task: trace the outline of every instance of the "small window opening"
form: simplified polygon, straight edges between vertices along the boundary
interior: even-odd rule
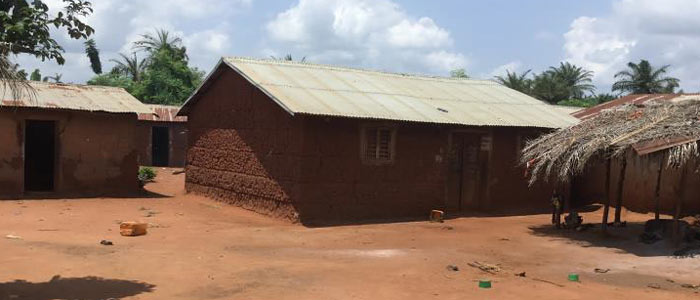
[[[394,157],[394,142],[395,130],[391,128],[381,127],[367,127],[364,131],[364,139],[363,158],[367,161],[371,162],[386,163],[392,162]]]

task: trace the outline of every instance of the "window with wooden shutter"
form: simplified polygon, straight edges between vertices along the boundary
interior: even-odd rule
[[[388,127],[364,127],[362,134],[362,157],[365,162],[372,163],[389,163],[393,162],[394,156],[395,129]]]

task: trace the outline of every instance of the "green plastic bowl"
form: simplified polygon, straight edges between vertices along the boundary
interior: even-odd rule
[[[490,280],[479,280],[478,285],[479,288],[483,288],[487,289],[492,287],[491,282]]]
[[[574,282],[578,282],[579,280],[579,274],[575,273],[570,273],[568,276],[568,280]]]

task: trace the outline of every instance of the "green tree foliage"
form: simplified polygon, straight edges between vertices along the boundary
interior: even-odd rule
[[[557,102],[557,105],[571,106],[580,107],[590,107],[606,102],[616,99],[614,95],[606,93],[601,94],[592,95],[581,98],[568,99]]]
[[[562,81],[565,87],[568,91],[568,98],[582,98],[588,93],[590,94],[594,92],[595,88],[592,83],[593,72],[584,69],[568,62],[561,62],[558,67],[550,67],[547,73],[550,73],[559,80]]]
[[[618,91],[623,93],[638,94],[671,93],[679,86],[680,80],[676,78],[665,76],[670,65],[665,65],[659,68],[655,68],[646,60],[640,60],[639,64],[631,62],[627,64],[628,68],[615,74],[616,81],[612,87],[612,91]]]
[[[99,54],[99,50],[96,46],[94,39],[89,39],[84,43],[85,47],[85,52],[90,61],[91,68],[95,74],[102,74],[102,68],[100,59]]]
[[[570,88],[564,80],[552,72],[544,72],[534,77],[532,85],[531,96],[552,104],[555,104],[559,102],[570,98]]]
[[[157,30],[153,33],[141,35],[142,39],[134,43],[133,48],[146,54],[146,58],[140,60],[134,52],[131,57],[120,53],[120,59],[110,59],[116,64],[109,74],[97,76],[88,81],[88,84],[114,86],[123,87],[137,98],[146,103],[178,105],[183,103],[201,83],[204,73],[195,68],[189,67],[188,56],[180,38],[164,30]]]
[[[201,82],[204,74],[196,69],[189,67],[186,60],[179,59],[179,53],[174,53],[167,49],[162,49],[152,55],[149,59],[149,63],[141,81],[136,84],[134,91],[134,96],[146,103],[177,105],[181,104],[185,101]]]
[[[466,74],[466,70],[463,68],[458,68],[460,69],[455,69],[451,71],[450,72],[450,76],[453,78],[464,78],[466,79],[470,77]]]
[[[13,70],[9,55],[22,53],[32,55],[42,60],[54,60],[59,64],[64,64],[65,60],[62,54],[64,50],[51,35],[52,27],[59,29],[64,29],[72,39],[85,39],[95,31],[80,19],[92,13],[91,2],[84,0],[62,0],[64,7],[57,12],[49,12],[49,8],[45,1],[39,0],[2,0],[0,4],[0,82],[0,88],[10,90],[14,97],[19,97],[22,91],[31,89],[22,76]]]
[[[115,67],[113,68],[111,72],[125,76],[136,82],[141,81],[142,75],[145,71],[147,66],[147,60],[143,59],[139,60],[136,53],[132,53],[132,57],[119,53],[121,59],[110,59],[110,61],[115,63]]]
[[[532,70],[528,70],[520,74],[506,70],[506,76],[495,76],[495,80],[499,83],[505,86],[523,93],[527,94],[531,94],[532,90],[532,79],[528,78],[531,71]]]
[[[35,69],[30,75],[30,80],[33,81],[41,81],[42,79],[42,77],[39,69]]]
[[[132,94],[134,86],[134,82],[128,77],[118,73],[112,72],[108,72],[110,73],[101,74],[94,77],[87,81],[87,85],[111,86],[116,87],[122,87]]]

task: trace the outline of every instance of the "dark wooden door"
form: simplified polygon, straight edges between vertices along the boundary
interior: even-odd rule
[[[169,164],[170,142],[169,127],[153,126],[152,129],[152,166],[168,166]]]
[[[24,187],[25,191],[51,191],[54,189],[55,159],[55,121],[33,120],[26,120],[25,125],[25,141],[24,150],[25,154],[24,167]]]

